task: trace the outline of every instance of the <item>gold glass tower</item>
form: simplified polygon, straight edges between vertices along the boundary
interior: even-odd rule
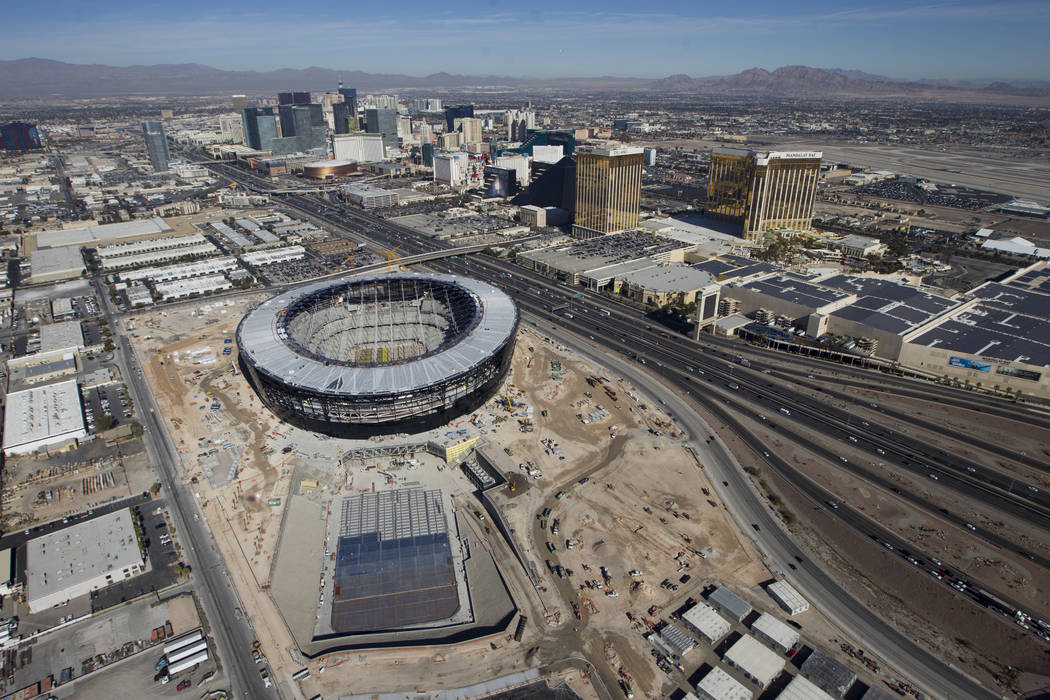
[[[809,230],[812,224],[812,214],[822,156],[822,152],[757,152],[744,149],[717,148],[712,151],[707,193],[706,212],[713,217],[735,222],[742,225],[741,235],[749,240],[759,240],[764,234],[778,229]]]
[[[632,229],[638,225],[640,204],[643,152],[641,148],[618,147],[608,148],[577,149],[575,210],[573,232],[574,237],[589,238]]]

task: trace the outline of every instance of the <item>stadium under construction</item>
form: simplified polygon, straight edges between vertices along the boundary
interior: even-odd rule
[[[265,403],[282,419],[313,431],[345,438],[400,432],[418,433],[445,423],[480,406],[495,392],[510,366],[519,319],[518,307],[506,293],[482,281],[449,275],[398,273],[342,278],[320,282],[283,293],[261,304],[242,319],[236,333],[241,368]]]

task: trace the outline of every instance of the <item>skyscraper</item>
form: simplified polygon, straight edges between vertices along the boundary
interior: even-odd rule
[[[395,110],[389,109],[367,109],[365,114],[366,118],[366,131],[369,133],[379,133],[383,134],[384,144],[387,148],[397,148],[399,144],[397,132],[397,114]]]
[[[17,151],[24,151],[32,149],[39,149],[43,147],[40,139],[37,125],[23,122],[11,122],[0,126],[0,150]]]
[[[274,142],[272,149],[275,154],[301,152],[326,147],[327,130],[321,104],[308,104],[304,105],[283,105],[278,108],[280,118],[281,138]]]
[[[480,119],[471,117],[457,118],[455,121],[456,130],[460,131],[463,135],[462,143],[479,143],[482,139],[482,123]]]
[[[272,107],[247,107],[242,112],[242,128],[245,146],[262,151],[271,151],[274,140],[278,138],[276,118]]]
[[[278,105],[307,105],[311,103],[311,96],[309,92],[282,92],[278,94]]]
[[[149,159],[154,171],[159,172],[167,171],[170,158],[170,152],[162,122],[147,120],[142,123],[143,136]]]
[[[353,88],[344,88],[340,81],[338,89],[338,93],[342,95],[344,99],[341,107],[339,103],[333,104],[333,115],[335,123],[335,133],[340,134],[350,133],[358,130],[358,105],[357,90]]]
[[[740,235],[749,240],[759,240],[765,235],[778,229],[807,230],[811,228],[813,207],[822,156],[822,152],[760,152],[735,148],[717,148],[712,151],[707,194],[706,213],[713,217],[737,223],[741,226]]]
[[[627,147],[577,149],[575,215],[572,235],[581,238],[590,238],[631,229],[637,226],[639,219],[643,151],[639,148]]]
[[[455,120],[458,118],[470,118],[474,117],[474,105],[461,105],[454,107],[446,107],[445,112],[447,132],[455,130]]]

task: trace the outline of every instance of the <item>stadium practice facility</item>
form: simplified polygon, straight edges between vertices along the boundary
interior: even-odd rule
[[[420,432],[443,424],[482,405],[498,387],[510,366],[519,319],[518,307],[507,294],[486,282],[450,275],[399,273],[349,277],[315,283],[278,295],[250,311],[239,324],[236,335],[241,366],[264,401],[280,418],[311,430],[342,437],[356,437],[395,432]]]

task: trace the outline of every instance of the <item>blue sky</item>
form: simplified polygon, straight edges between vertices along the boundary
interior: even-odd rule
[[[792,64],[858,69],[900,78],[1050,79],[1050,0],[909,2],[898,0],[859,3],[848,0],[746,0],[645,2],[616,0],[570,2],[490,0],[448,0],[380,2],[373,0],[252,0],[158,2],[154,0],[103,0],[97,4],[74,0],[54,0],[43,6],[17,1],[4,10],[8,26],[24,28],[18,33],[7,32],[0,44],[0,59],[39,57],[73,62],[118,65],[196,62],[227,69],[328,68],[423,75],[438,72],[546,77],[603,75],[659,77],[682,72],[696,77],[734,73],[755,66],[771,69]]]

